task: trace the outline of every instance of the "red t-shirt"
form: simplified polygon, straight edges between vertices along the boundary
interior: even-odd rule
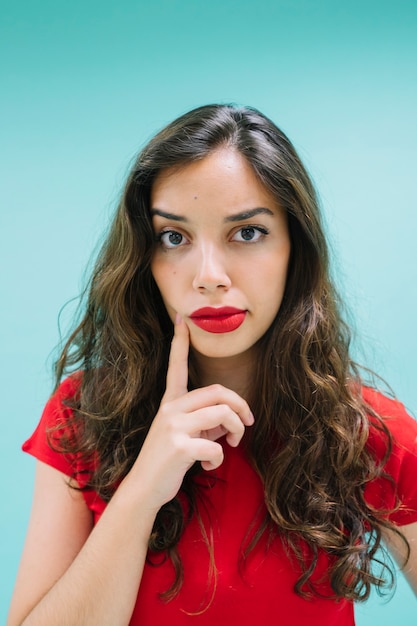
[[[145,565],[136,605],[129,626],[154,626],[158,624],[207,626],[236,624],[248,626],[253,624],[291,626],[348,626],[354,625],[353,604],[346,600],[335,601],[318,597],[307,600],[296,595],[293,589],[300,572],[278,537],[268,548],[264,536],[250,553],[242,570],[239,564],[239,554],[251,525],[264,511],[262,483],[250,465],[241,446],[233,449],[224,443],[225,458],[213,481],[210,473],[203,472],[197,480],[207,487],[203,490],[206,507],[202,507],[200,513],[205,526],[212,529],[217,577],[215,593],[213,595],[213,579],[208,575],[210,559],[195,515],[186,527],[178,546],[184,569],[184,583],[178,596],[168,603],[162,601],[158,595],[169,588],[173,580],[173,568],[169,559],[156,566],[149,563]],[[385,468],[394,480],[403,505],[389,517],[395,524],[404,525],[417,521],[417,424],[405,411],[402,405],[366,387],[363,391],[365,399],[379,414],[390,418],[386,422],[393,436],[394,444],[392,453]],[[66,379],[48,402],[36,431],[22,447],[25,451],[69,476],[85,468],[75,456],[60,454],[49,447],[45,434],[46,428],[60,423],[65,429],[65,421],[70,415],[70,410],[62,405],[62,399],[73,396],[79,384],[76,379]],[[368,503],[386,509],[394,508],[395,496],[391,483],[382,479],[369,483],[365,493]],[[97,494],[87,491],[83,494],[96,522],[107,505]],[[385,453],[384,440],[376,429],[371,428],[368,444],[379,459]],[[322,551],[313,579],[317,582],[328,568],[329,556]],[[321,591],[331,593],[327,583],[322,583]],[[153,561],[162,562],[161,555]]]

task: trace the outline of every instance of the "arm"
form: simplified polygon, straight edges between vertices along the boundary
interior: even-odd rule
[[[29,527],[9,614],[7,626],[16,626],[22,624],[26,626],[39,625],[45,626],[59,623],[83,625],[123,625],[128,624],[135,602],[147,549],[147,543],[155,514],[141,510],[141,501],[146,499],[136,487],[132,498],[128,488],[118,491],[104,512],[100,521],[92,533],[92,517],[81,494],[67,486],[68,478],[53,468],[38,462],[35,484],[34,499]]]
[[[114,626],[127,626],[134,608],[147,552],[148,541],[156,515],[161,506],[172,499],[179,490],[185,473],[197,459],[206,470],[218,467],[223,461],[223,447],[215,441],[224,434],[230,445],[237,446],[244,432],[244,425],[253,424],[253,417],[246,402],[234,392],[219,385],[187,391],[189,337],[186,325],[180,321],[176,326],[168,370],[166,391],[145,442],[130,472],[121,483],[96,526],[92,528],[91,518],[81,494],[69,489],[62,474],[54,469],[39,463],[34,503],[27,540],[12,602],[7,626]]]
[[[70,565],[86,540],[92,528],[92,517],[81,494],[67,486],[68,477],[44,463],[37,462],[32,510],[25,543],[17,577],[15,590],[10,608],[8,624],[20,623],[22,619],[41,598],[43,591],[49,589],[63,574]],[[48,563],[47,567],[39,566]]]
[[[401,527],[400,530],[408,541],[410,548],[410,556],[408,562],[405,564],[406,554],[405,546],[403,542],[396,534],[391,531],[384,531],[384,540],[389,550],[404,574],[417,597],[417,522],[411,524]]]

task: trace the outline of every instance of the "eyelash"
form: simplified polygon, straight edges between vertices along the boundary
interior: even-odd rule
[[[241,240],[237,243],[255,243],[261,239],[269,234],[269,230],[264,227],[252,224],[248,224],[248,225],[240,227],[237,231],[234,232],[233,236],[246,230],[250,230],[257,231],[260,235],[255,241],[251,240]],[[181,233],[173,229],[167,229],[169,230],[164,230],[157,234],[155,238],[156,242],[166,249],[170,250],[171,249],[177,248],[182,246],[182,242],[177,245],[166,245],[163,241],[163,235],[176,234],[183,238],[187,238]]]
[[[184,238],[184,235],[183,235],[177,231],[173,230],[164,230],[157,234],[155,238],[156,242],[167,249],[172,249],[176,247],[180,247],[179,246],[172,245],[174,246],[168,246],[164,244],[163,239],[162,239],[164,235],[175,234],[179,235]]]
[[[248,225],[244,226],[243,226],[238,229],[234,234],[235,235],[238,233],[243,233],[241,232],[246,230],[246,231],[250,230],[257,231],[260,235],[255,241],[251,240],[244,240],[239,242],[242,243],[244,242],[249,243],[255,243],[264,237],[269,234],[269,230],[264,227],[259,226],[251,224]]]

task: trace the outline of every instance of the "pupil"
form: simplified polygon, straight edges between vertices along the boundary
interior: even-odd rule
[[[253,237],[254,233],[254,229],[252,228],[246,228],[242,230],[242,238],[245,240],[251,240]]]
[[[170,232],[172,233],[169,233],[169,242],[172,244],[176,245],[180,244],[182,239],[182,235],[178,233],[174,232]]]

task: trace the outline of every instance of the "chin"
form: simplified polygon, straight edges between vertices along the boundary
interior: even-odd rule
[[[203,357],[217,359],[224,359],[236,357],[250,352],[253,346],[246,343],[243,346],[241,342],[235,340],[228,341],[228,335],[224,334],[213,334],[204,341],[199,340],[195,341],[191,336],[191,346],[194,352]]]

